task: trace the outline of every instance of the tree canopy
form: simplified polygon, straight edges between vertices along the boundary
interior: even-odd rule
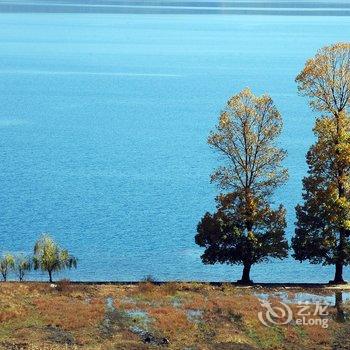
[[[198,225],[196,239],[196,243],[206,248],[202,258],[203,262],[207,264],[221,263],[236,264],[244,264],[247,260],[253,264],[267,261],[269,257],[281,259],[287,257],[288,245],[284,237],[284,230],[286,226],[285,217],[285,210],[282,205],[276,210],[272,210],[268,203],[264,202],[255,203],[255,210],[250,219],[253,221],[252,230],[246,233],[246,226],[242,219],[245,215],[245,203],[244,196],[240,196],[236,193],[231,193],[225,196],[221,196],[217,198],[218,205],[217,210],[214,214],[206,213]]]
[[[226,107],[220,116],[216,129],[210,133],[208,140],[209,145],[223,157],[225,164],[216,169],[212,176],[212,181],[217,182],[221,189],[232,191],[247,189],[257,197],[270,195],[276,187],[284,183],[289,175],[281,163],[287,152],[276,146],[276,139],[280,135],[283,125],[281,116],[269,95],[255,96],[248,87],[229,100]]]
[[[311,108],[317,111],[329,113],[335,115],[342,111],[349,111],[350,87],[350,43],[338,43],[333,45],[325,47],[319,50],[315,56],[307,61],[304,68],[296,78],[299,92],[303,95],[309,97],[309,103]]]

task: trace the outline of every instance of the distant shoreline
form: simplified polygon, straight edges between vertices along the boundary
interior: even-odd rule
[[[300,1],[296,2],[287,2],[281,1],[277,2],[265,1],[260,2],[254,1],[225,2],[201,1],[197,2],[193,1],[186,2],[176,1],[121,1],[119,0],[107,2],[85,1],[66,1],[29,2],[24,1],[12,2],[0,1],[0,13],[63,13],[108,14],[179,14],[199,15],[202,14],[207,15],[211,14],[216,15],[261,15],[284,16],[350,16],[350,4],[342,2],[325,2],[321,3]]]

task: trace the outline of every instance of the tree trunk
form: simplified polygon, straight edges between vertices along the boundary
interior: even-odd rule
[[[335,277],[333,281],[330,281],[330,283],[335,284],[346,284],[346,282],[343,278],[343,266],[344,266],[343,262],[339,261],[336,264]]]
[[[52,277],[52,271],[48,271],[49,277],[49,282],[52,283],[53,282]]]
[[[335,276],[333,281],[330,281],[331,284],[346,284],[346,282],[343,278],[343,271],[345,258],[346,240],[346,232],[342,228],[339,233],[339,241],[337,249],[338,249],[338,253],[337,260],[335,266],[336,267],[335,272]]]
[[[241,280],[238,281],[238,283],[248,285],[253,283],[251,279],[250,278],[250,274],[251,266],[253,266],[249,263],[245,263],[243,269],[242,277]]]
[[[347,243],[346,231],[343,227],[339,227],[339,242],[337,248],[337,255],[335,276],[334,280],[329,282],[335,284],[342,284],[346,283],[343,278],[343,268],[346,255],[345,251]],[[337,158],[340,156],[340,152],[338,148],[336,150],[337,159],[336,157],[337,170],[338,174],[337,178],[338,182],[338,191],[339,199],[346,198],[346,192],[345,187],[343,182],[344,172],[344,168],[342,162]],[[341,127],[339,118],[341,111],[338,111],[335,115],[336,120],[337,134],[336,146],[338,145],[341,133]]]

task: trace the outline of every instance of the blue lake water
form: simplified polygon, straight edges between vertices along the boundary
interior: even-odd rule
[[[293,234],[294,207],[301,197],[301,179],[306,174],[305,153],[313,141],[312,129],[315,115],[309,111],[306,99],[298,96],[294,79],[308,58],[320,47],[339,41],[349,41],[350,16],[237,15],[204,14],[64,13],[21,11],[12,12],[7,8],[0,15],[0,184],[0,251],[30,251],[41,232],[49,232],[80,259],[78,269],[61,275],[76,280],[137,280],[150,274],[161,280],[235,280],[241,276],[241,266],[204,266],[200,259],[201,249],[194,244],[197,223],[205,211],[215,209],[214,196],[218,191],[209,181],[209,175],[219,160],[206,144],[207,135],[216,123],[220,111],[229,97],[248,85],[257,93],[270,92],[283,116],[285,125],[280,142],[290,153],[285,163],[290,172],[289,183],[276,194],[276,203],[283,202],[288,211],[288,238]],[[298,263],[290,259],[255,266],[252,271],[253,280],[263,282],[327,282],[333,276],[333,268]],[[30,277],[42,279],[47,276],[35,273]]]

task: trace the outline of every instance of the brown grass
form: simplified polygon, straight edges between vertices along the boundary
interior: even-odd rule
[[[36,298],[34,301],[35,307],[47,324],[56,326],[66,330],[76,330],[87,327],[90,327],[102,320],[104,313],[104,303],[98,299],[93,299],[88,302],[70,298],[63,296],[58,296],[54,298]]]
[[[175,282],[157,286],[149,280],[136,285],[100,285],[96,286],[73,284],[68,281],[60,281],[57,288],[51,288],[49,284],[37,283],[1,283],[0,294],[0,349],[19,350],[14,344],[26,344],[26,349],[56,350],[67,349],[97,350],[128,349],[151,349],[149,345],[143,343],[142,338],[136,333],[132,333],[132,326],[146,330],[156,337],[165,337],[170,340],[169,349],[182,349],[186,348],[196,350],[238,349],[238,344],[243,344],[241,349],[272,349],[281,350],[314,349],[331,350],[335,335],[339,344],[339,334],[347,334],[349,323],[342,324],[334,321],[336,310],[332,308],[328,329],[318,326],[299,326],[292,324],[282,326],[266,327],[259,322],[256,314],[263,309],[254,293],[266,292],[271,294],[271,302],[277,305],[280,300],[272,294],[278,290],[242,289],[229,284],[216,287],[205,284],[196,284]],[[123,326],[111,331],[108,337],[104,337],[101,328],[106,316],[106,297],[112,297],[115,309],[125,318]],[[58,343],[49,331],[51,329],[71,335],[76,343],[69,347]],[[146,319],[131,317],[128,321],[128,311],[142,310],[147,314]],[[297,290],[291,290],[288,295],[292,298]],[[297,312],[297,305],[291,305],[293,311]],[[198,316],[191,319],[191,313]]]

